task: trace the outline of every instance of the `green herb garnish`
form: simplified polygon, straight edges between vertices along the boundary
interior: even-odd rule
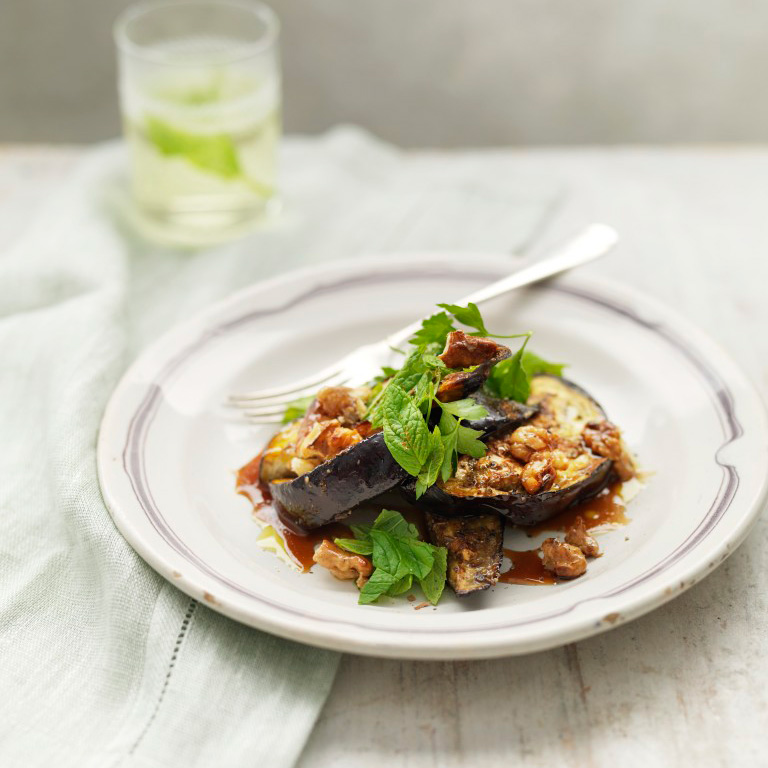
[[[390,510],[383,510],[371,526],[353,526],[356,539],[341,538],[334,540],[338,547],[357,554],[370,555],[375,569],[370,578],[361,590],[358,603],[364,604],[376,602],[382,595],[396,596],[408,591],[417,580],[430,603],[437,604],[444,589],[446,576],[447,550],[420,540],[417,529],[398,512]]]
[[[286,424],[298,418],[303,417],[314,400],[314,396],[306,396],[292,401],[287,405],[282,418],[282,423]]]
[[[416,479],[415,492],[417,499],[440,478],[446,482],[455,472],[460,454],[479,458],[485,454],[486,446],[480,439],[483,433],[468,427],[462,422],[480,419],[488,415],[487,409],[471,397],[443,404],[435,398],[440,381],[452,372],[438,357],[444,348],[448,334],[455,330],[454,321],[475,329],[474,335],[494,336],[498,338],[523,338],[522,345],[512,356],[493,367],[485,386],[491,394],[525,403],[530,393],[530,377],[537,373],[562,373],[563,364],[550,363],[526,349],[531,333],[527,332],[510,336],[490,334],[476,305],[471,303],[466,307],[450,304],[439,304],[444,310],[425,319],[410,341],[412,348],[399,368],[385,367],[375,380],[366,416],[374,428],[382,428],[387,447],[398,464]],[[284,422],[302,416],[312,399],[307,398],[290,404],[284,416]],[[441,410],[440,421],[430,429],[430,416],[435,406]]]

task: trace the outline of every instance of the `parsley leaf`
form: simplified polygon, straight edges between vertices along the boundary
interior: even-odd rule
[[[479,458],[485,455],[487,448],[485,444],[479,439],[482,435],[482,431],[469,428],[459,424],[457,431],[457,450],[459,454],[465,454],[475,458]]]
[[[558,376],[562,376],[563,370],[567,364],[559,363],[552,363],[542,358],[533,352],[527,350],[523,352],[522,362],[523,366],[527,373],[531,376],[542,373],[550,374]]]
[[[530,378],[522,363],[523,355],[528,338],[522,344],[515,354],[497,364],[492,370],[486,384],[492,391],[504,398],[514,400],[525,404],[530,394]]]
[[[385,391],[382,407],[382,416],[384,439],[391,454],[401,467],[413,476],[417,476],[431,451],[430,433],[423,415],[403,389],[396,382],[391,382]]]
[[[436,305],[451,313],[457,321],[471,328],[477,329],[474,335],[489,336],[491,335],[485,326],[479,309],[476,304],[469,302],[466,308],[459,305],[447,304],[444,303]]]
[[[488,410],[478,402],[471,398],[463,398],[465,399],[456,400],[452,402],[440,403],[441,409],[459,418],[468,420],[484,418],[488,415]]]
[[[455,329],[452,321],[446,312],[439,312],[423,320],[421,327],[410,340],[410,343],[419,346],[434,343],[444,346],[448,334]]]

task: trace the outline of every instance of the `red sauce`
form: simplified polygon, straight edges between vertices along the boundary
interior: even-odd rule
[[[596,496],[565,510],[554,517],[538,525],[524,529],[530,538],[546,532],[565,532],[575,521],[576,517],[581,516],[585,522],[585,527],[589,530],[605,524],[625,524],[629,522],[624,501],[621,497],[621,483],[615,483],[602,491]],[[512,562],[511,568],[501,574],[499,581],[504,583],[530,585],[557,584],[560,580],[556,576],[544,568],[537,549],[521,551],[504,549],[504,553]]]
[[[237,492],[249,499],[253,505],[255,516],[266,524],[271,525],[284,542],[286,551],[291,558],[304,572],[308,572],[314,564],[313,558],[314,550],[324,539],[345,538],[354,538],[351,528],[339,523],[332,523],[306,532],[297,530],[286,520],[281,515],[280,509],[273,501],[267,484],[261,481],[259,476],[262,454],[260,454],[238,471],[236,485]]]
[[[545,532],[563,532],[572,525],[578,516],[582,517],[588,530],[606,524],[626,524],[630,521],[626,514],[626,506],[620,494],[622,483],[616,483],[606,488],[594,497],[567,509],[550,519],[538,525],[525,529],[526,533],[532,537]]]

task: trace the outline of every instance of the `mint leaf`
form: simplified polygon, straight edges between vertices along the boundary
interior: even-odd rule
[[[337,546],[350,552],[361,555],[371,555],[373,551],[373,545],[370,540],[360,539],[337,538],[333,540]]]
[[[465,454],[475,458],[479,458],[485,455],[487,448],[485,444],[478,438],[482,436],[482,431],[459,425],[457,431],[457,450],[459,454]]]
[[[466,398],[445,403],[439,402],[440,407],[443,411],[451,414],[461,419],[468,419],[466,420],[479,419],[488,416],[488,410],[483,406],[471,398]]]
[[[402,388],[396,382],[391,382],[385,391],[382,407],[382,415],[384,439],[391,454],[401,467],[414,476],[418,475],[430,452],[431,447],[429,430],[422,414]]]
[[[201,169],[227,179],[232,179],[244,176],[232,137],[226,134],[213,134],[207,135],[193,134],[178,128],[157,117],[148,116],[145,125],[146,136],[159,152],[167,156],[179,156]]]
[[[370,542],[370,531],[373,526],[370,524],[350,524],[350,528],[357,538],[365,540]]]
[[[471,328],[477,329],[475,335],[490,336],[491,334],[486,328],[479,309],[476,304],[469,302],[466,308],[459,305],[447,304],[444,303],[436,305],[451,313],[457,321]]]
[[[391,596],[396,596],[404,593],[411,589],[413,582],[413,574],[408,574],[397,582],[388,590],[387,594]]]
[[[420,330],[416,332],[409,343],[419,346],[434,343],[444,345],[448,334],[455,329],[449,316],[444,312],[439,312],[425,319],[422,323]]]
[[[369,580],[360,591],[359,604],[373,603],[383,595],[395,596],[404,593],[412,587],[414,579],[418,579],[429,600],[435,602],[439,599],[442,589],[438,583],[441,572],[444,586],[446,566],[445,550],[419,540],[416,527],[408,523],[400,513],[392,510],[382,510],[372,526],[353,526],[353,530],[362,535],[364,540],[337,539],[337,545],[345,547],[350,544],[362,551],[368,545],[371,549],[372,561],[375,568]]]
[[[447,570],[447,549],[443,547],[434,547],[433,560],[433,566],[429,573],[422,579],[420,579],[420,585],[426,597],[432,605],[437,605],[445,586]]]
[[[376,568],[369,579],[359,593],[358,604],[368,604],[374,602],[380,597],[388,592],[399,580],[392,575],[380,568]]]
[[[567,364],[559,363],[550,363],[533,352],[525,350],[523,354],[522,359],[522,364],[527,373],[531,376],[542,373],[550,374],[558,376],[562,376],[563,370]]]
[[[416,539],[395,536],[389,532],[375,528],[370,532],[373,543],[373,561],[377,569],[382,569],[399,580],[409,573],[414,574],[418,578],[425,578],[434,565],[434,558],[429,545]]]
[[[444,451],[444,447],[439,429],[436,425],[431,436],[431,451],[429,456],[417,478],[415,489],[415,494],[417,499],[421,497],[425,491],[435,483],[443,465]]]
[[[365,526],[365,536],[370,539],[370,532],[373,528],[386,531],[396,536],[404,537],[419,538],[419,533],[417,528],[406,520],[400,512],[383,509],[372,526]],[[361,528],[361,526],[350,526],[358,536],[356,528]]]
[[[282,423],[286,424],[296,419],[304,416],[309,407],[315,399],[314,396],[306,396],[308,397],[299,398],[291,402],[287,405],[282,418]]]

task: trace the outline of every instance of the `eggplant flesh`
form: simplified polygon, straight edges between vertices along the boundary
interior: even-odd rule
[[[297,477],[290,476],[290,447],[284,447],[286,430],[280,430],[265,450],[263,462],[274,452],[275,459],[262,466],[261,479],[267,483],[273,500],[277,505],[283,519],[300,529],[310,530],[344,517],[353,507],[398,485],[407,474],[393,458],[386,445],[382,433],[377,433],[350,447],[311,470]]]
[[[445,515],[470,515],[495,513],[503,515],[517,525],[535,525],[578,502],[595,495],[614,480],[613,462],[592,453],[582,440],[582,431],[588,422],[605,420],[606,416],[599,404],[581,388],[562,378],[548,374],[533,377],[528,405],[538,407],[538,412],[528,424],[547,431],[549,443],[547,452],[556,457],[556,463],[550,467],[546,485],[536,492],[528,492],[522,482],[525,462],[511,455],[514,439],[512,429],[487,437],[488,453],[479,459],[462,456],[455,476],[444,482],[440,480],[425,492],[422,502]]]
[[[463,596],[487,589],[496,584],[499,578],[503,554],[503,542],[504,520],[497,514],[493,513],[467,517],[448,517],[432,512],[426,512],[426,520],[430,539],[433,544],[447,548],[447,581],[458,596]]]

